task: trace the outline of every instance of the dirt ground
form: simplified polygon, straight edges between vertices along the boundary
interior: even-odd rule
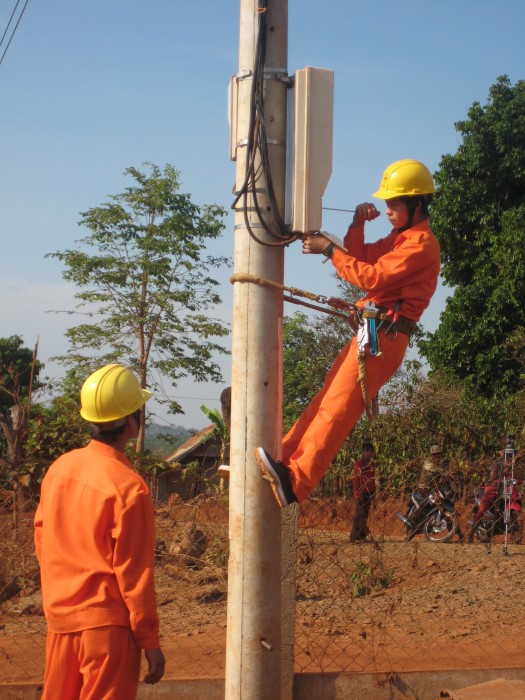
[[[506,555],[501,538],[494,540],[490,552],[483,544],[434,544],[420,537],[405,543],[402,528],[395,514],[403,505],[395,502],[380,503],[371,514],[371,541],[353,546],[348,539],[353,507],[351,501],[335,505],[312,501],[302,508],[298,533],[295,662],[296,672],[374,672],[525,667],[525,642],[522,629],[525,606],[522,588],[525,577],[525,545],[510,545]],[[226,574],[227,518],[224,506],[210,502],[157,510],[158,555],[157,591],[168,678],[224,677],[227,581]],[[19,593],[0,604],[0,683],[41,681],[44,664],[45,628],[38,585],[28,579]],[[465,530],[469,508],[459,509]],[[25,523],[28,543],[32,517],[26,516]],[[34,566],[28,553],[26,563],[28,572]]]

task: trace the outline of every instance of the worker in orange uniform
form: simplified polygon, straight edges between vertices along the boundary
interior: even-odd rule
[[[435,188],[431,173],[421,162],[414,160],[399,160],[385,170],[379,189],[373,196],[386,201],[386,215],[393,228],[388,236],[373,243],[364,243],[364,223],[376,219],[380,214],[374,204],[366,202],[358,205],[344,241],[344,251],[321,234],[306,236],[303,242],[303,254],[323,254],[330,259],[339,276],[367,293],[357,304],[362,312],[358,334],[341,351],[330,370],[321,389],[283,440],[281,460],[276,460],[262,447],[256,448],[256,459],[281,508],[307,499],[326,472],[344,441],[365,409],[364,392],[370,401],[401,365],[412,333],[436,289],[440,266],[440,247],[430,228],[428,206]],[[360,360],[365,368],[365,392],[358,381]]]
[[[35,549],[40,564],[44,612],[48,627],[43,700],[134,700],[137,692],[142,648],[149,665],[143,681],[156,684],[164,674],[165,658],[160,648],[158,619],[153,575],[154,563],[154,527],[153,508],[149,490],[124,453],[125,444],[138,436],[141,409],[152,393],[139,387],[139,382],[129,370],[116,363],[97,370],[85,382],[81,391],[81,416],[90,423],[92,439],[85,447],[65,453],[51,465],[43,480],[40,501],[35,518]]]

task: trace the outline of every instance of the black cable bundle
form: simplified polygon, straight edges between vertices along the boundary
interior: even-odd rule
[[[267,30],[268,0],[259,0],[258,7],[259,19],[250,102],[250,115],[247,142],[246,164],[244,181],[240,189],[235,193],[236,197],[232,205],[233,210],[242,198],[244,218],[246,227],[251,237],[260,244],[270,246],[280,246],[287,245],[298,238],[287,230],[278,206],[271,174],[264,117],[264,70],[266,54]],[[263,176],[266,183],[268,196],[277,230],[273,230],[266,224],[259,203],[257,195],[257,183]],[[252,195],[254,207],[260,223],[265,230],[278,241],[273,243],[262,240],[256,236],[248,219],[248,194]],[[254,166],[258,154],[260,158],[260,163],[258,167]]]

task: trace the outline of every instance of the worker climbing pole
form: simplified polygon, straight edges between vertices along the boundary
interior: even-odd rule
[[[373,203],[365,202],[356,206],[353,220],[343,241],[346,252],[321,233],[303,237],[303,254],[323,254],[330,259],[338,275],[363,291],[365,295],[358,305],[366,322],[361,325],[356,336],[340,352],[327,376],[323,387],[282,441],[280,458],[263,442],[256,450],[256,459],[278,502],[281,507],[306,500],[323,477],[346,438],[363,412],[382,387],[401,365],[412,333],[436,289],[440,266],[439,245],[430,228],[428,206],[435,188],[431,173],[425,165],[413,159],[397,161],[386,168],[379,188],[373,196],[386,202],[386,214],[392,229],[386,237],[368,245],[364,241],[365,224],[381,215]]]

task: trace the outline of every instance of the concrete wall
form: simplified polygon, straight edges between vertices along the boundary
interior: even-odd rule
[[[294,700],[366,700],[437,700],[444,689],[455,690],[500,678],[511,680],[525,680],[525,669],[491,669],[487,670],[447,671],[379,674],[295,674],[293,696]],[[224,680],[191,680],[165,681],[155,686],[140,685],[137,700],[224,700]],[[0,684],[0,700],[40,700],[41,686],[32,684],[6,685]],[[269,698],[266,700],[279,700],[276,698]]]

